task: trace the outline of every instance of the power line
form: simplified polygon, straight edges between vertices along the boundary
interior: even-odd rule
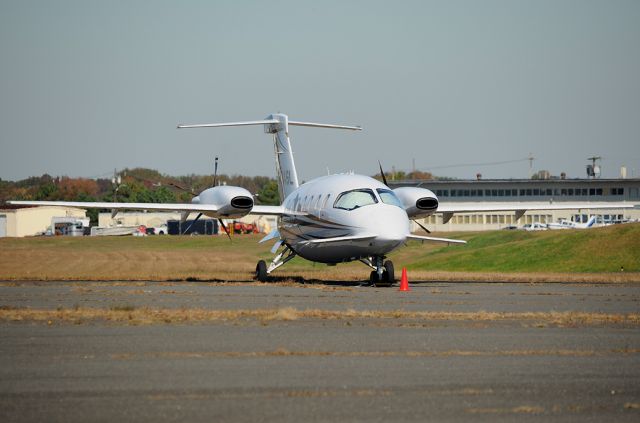
[[[480,166],[487,166],[502,165],[506,164],[524,162],[532,159],[529,155],[529,157],[519,159],[500,161],[493,162],[473,163],[469,163],[449,165],[429,166],[425,166],[425,170],[431,170],[453,168],[465,167]]]

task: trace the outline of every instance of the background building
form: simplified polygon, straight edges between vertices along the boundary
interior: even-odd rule
[[[0,211],[0,237],[17,237],[32,236],[42,234],[49,230],[55,231],[56,222],[70,222],[76,219],[81,220],[88,223],[85,210],[65,207],[54,207],[50,206],[40,207],[34,207],[16,206],[4,205]]]
[[[515,202],[601,202],[640,203],[640,179],[520,179],[488,180],[478,179],[476,180],[413,180],[393,181],[388,184],[393,188],[404,186],[418,186],[432,190],[442,203]],[[555,222],[561,219],[585,221],[592,215],[597,215],[607,222],[640,219],[640,209],[628,210],[583,210],[541,211],[529,210],[517,221],[513,212],[495,212],[456,214],[448,222],[444,223],[442,215],[434,215],[420,221],[430,229],[438,231],[476,230],[486,230],[499,229],[509,226],[529,224],[535,222],[546,223]],[[416,224],[415,230],[419,229]]]

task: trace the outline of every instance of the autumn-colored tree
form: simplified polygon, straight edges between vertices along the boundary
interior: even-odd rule
[[[98,193],[98,185],[95,180],[83,178],[76,178],[62,177],[57,185],[58,196],[58,200],[71,201],[77,200],[81,196],[84,198],[94,198]]]

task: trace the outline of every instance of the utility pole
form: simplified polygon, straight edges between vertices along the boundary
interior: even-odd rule
[[[114,169],[114,176],[113,176],[111,181],[114,189],[113,196],[113,203],[117,202],[117,192],[119,189],[121,185],[122,180],[120,175],[117,174],[117,169]]]
[[[528,158],[529,164],[529,179],[531,179],[533,175],[533,162],[535,159],[530,151]]]

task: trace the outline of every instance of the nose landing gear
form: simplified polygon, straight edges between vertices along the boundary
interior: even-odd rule
[[[271,272],[289,261],[294,258],[296,254],[289,246],[285,244],[283,251],[276,256],[271,264],[267,267],[265,260],[261,260],[257,263],[255,275],[255,279],[261,282],[265,282],[268,281],[268,276]]]
[[[394,267],[393,262],[389,260],[385,261],[383,256],[378,256],[360,260],[366,265],[373,269],[370,274],[370,285],[377,286],[391,286],[395,281]]]

